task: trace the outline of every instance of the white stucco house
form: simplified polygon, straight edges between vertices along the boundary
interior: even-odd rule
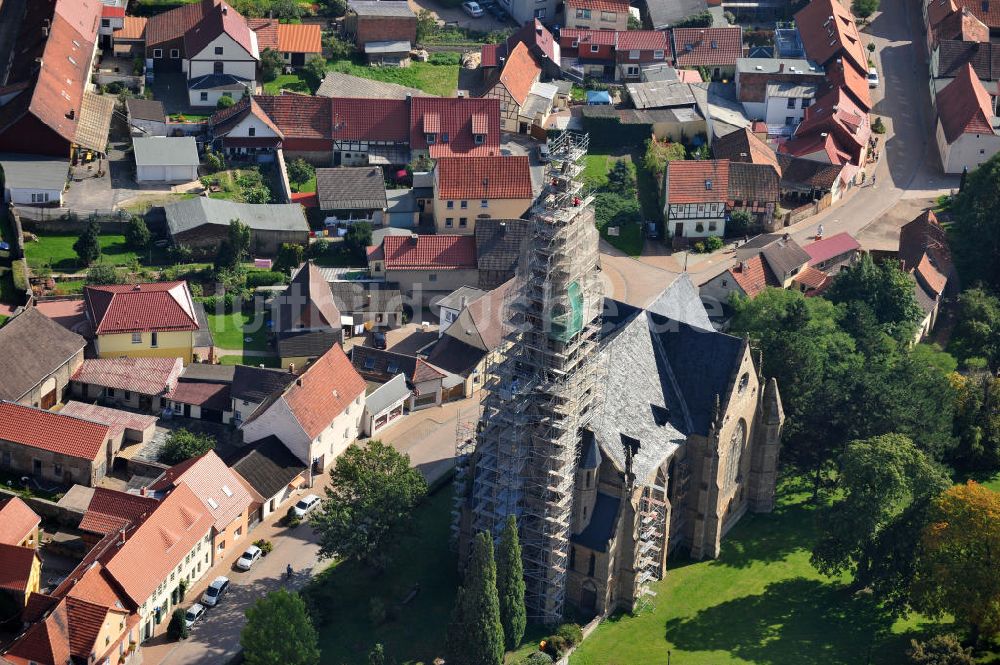
[[[69,165],[67,160],[41,155],[27,155],[7,153],[0,155],[0,168],[2,172],[4,191],[4,202],[19,205],[32,205],[61,206],[63,192],[68,179]]]
[[[216,106],[221,97],[227,96],[239,101],[245,94],[252,94],[256,89],[256,72],[260,54],[256,33],[250,29],[245,18],[223,2],[206,12],[205,18],[184,35],[185,59],[182,63],[182,70],[187,76],[190,106]]]
[[[668,162],[664,179],[664,219],[667,232],[671,237],[698,238],[724,235],[729,186],[729,160],[689,160]]]
[[[938,113],[935,134],[944,173],[959,174],[966,169],[973,170],[1000,151],[1000,137],[994,99],[976,75],[971,64],[967,64],[959,72],[955,79],[938,93],[936,106]]]
[[[133,141],[134,153],[136,164],[136,183],[174,183],[189,182],[197,179],[200,162],[195,137],[135,137]]]

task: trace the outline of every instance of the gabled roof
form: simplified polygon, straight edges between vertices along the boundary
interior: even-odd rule
[[[156,491],[165,491],[180,484],[186,484],[193,492],[209,509],[214,519],[214,528],[220,533],[249,508],[253,500],[250,494],[237,476],[213,450],[200,456],[187,460],[167,470],[150,488]]]
[[[67,665],[71,662],[70,639],[70,625],[67,613],[66,603],[53,599],[50,605],[51,611],[42,619],[32,625],[5,651],[5,655],[14,656],[39,665]]]
[[[899,256],[906,270],[923,272],[924,277],[933,280],[935,289],[939,286],[944,287],[948,281],[954,277],[954,267],[946,232],[932,211],[928,210],[901,228],[899,244]],[[932,276],[930,269],[936,271],[940,277]],[[939,283],[943,277],[944,284]],[[938,295],[943,291],[938,290]]]
[[[199,196],[165,205],[164,209],[168,230],[172,236],[207,226],[223,227],[228,229],[231,220],[238,219],[255,232],[301,232],[303,240],[310,229],[302,207],[297,204],[251,204]]]
[[[772,272],[780,278],[796,269],[808,264],[810,258],[808,253],[790,237],[780,239],[768,244],[762,249],[761,253]]]
[[[407,120],[409,108],[407,99],[388,99],[332,98],[330,102],[332,111],[332,138],[342,140],[366,140],[405,143],[410,135]]]
[[[796,13],[794,18],[806,52],[810,59],[823,64],[838,56],[846,58],[859,72],[867,73],[867,59],[864,46],[851,11],[837,0],[811,0],[808,4]]]
[[[628,0],[567,0],[567,6],[575,8],[589,9],[593,11],[622,12],[628,12],[629,8]]]
[[[788,154],[779,153],[777,157],[782,170],[781,182],[788,185],[813,188],[821,190],[831,190],[844,169],[843,164],[833,163],[829,164],[815,160],[796,157]]]
[[[156,331],[198,331],[198,325],[191,294],[185,281],[127,285],[85,286],[84,293],[88,317],[94,325],[96,335],[107,334]]]
[[[449,336],[484,352],[493,351],[501,345],[508,314],[504,308],[504,304],[515,282],[512,278],[499,287],[467,303],[454,322],[445,329],[443,336]]]
[[[991,2],[988,0],[956,0],[958,8],[966,8],[974,14],[980,20],[992,29],[1000,28],[1000,5],[996,2]]]
[[[51,374],[81,352],[86,345],[84,338],[68,330],[35,309],[30,307],[11,319],[0,330],[0,386],[0,400],[18,401]]]
[[[243,478],[247,485],[260,495],[265,500],[269,499],[285,489],[292,481],[306,470],[307,466],[292,453],[288,449],[277,436],[272,435],[237,449],[236,456],[229,461],[231,468]]]
[[[771,166],[780,176],[780,170],[777,157],[774,151],[748,128],[741,128],[724,136],[716,138],[712,144],[713,156],[718,159],[727,159],[731,162],[739,162]]]
[[[305,24],[279,23],[277,28],[278,46],[277,50],[283,53],[298,53],[317,54],[322,52],[322,42],[321,26],[317,24]]]
[[[822,271],[809,266],[808,265],[793,277],[793,281],[803,287],[805,291],[815,294],[824,290],[832,282],[832,278]]]
[[[518,104],[523,105],[527,98],[533,84],[541,76],[541,69],[535,61],[528,48],[524,43],[518,43],[510,53],[500,73],[500,81]]]
[[[870,87],[866,76],[861,73],[854,67],[847,65],[842,60],[829,63],[826,69],[827,80],[830,86],[839,87],[848,93],[863,111],[870,111],[873,105],[870,92]]]
[[[580,44],[594,45],[615,46],[618,32],[611,30],[585,29],[566,28],[560,30],[560,39],[564,41],[568,38],[572,44],[572,41],[576,41]]]
[[[156,100],[150,100],[135,98],[130,98],[126,100],[126,107],[130,120],[147,120],[161,122],[166,122],[166,117],[163,102]]]
[[[295,379],[295,375],[286,371],[236,364],[231,386],[231,396],[235,399],[260,404],[276,393],[281,391]]]
[[[71,457],[92,461],[104,452],[105,444],[110,438],[110,432],[107,426],[47,411],[8,402],[0,402],[0,439],[11,442]]]
[[[252,115],[262,122],[280,138],[285,138],[282,132],[258,102],[259,98],[251,96],[243,96],[235,105],[216,111],[211,117],[209,122],[214,136],[219,137],[227,135],[230,131],[239,125],[247,116]]]
[[[341,323],[341,314],[335,303],[327,281],[317,267],[310,261],[300,267],[283,293],[275,298],[272,304],[273,328],[278,333],[302,330],[329,328],[339,331]]]
[[[192,58],[201,53],[206,47],[223,34],[227,35],[255,59],[259,57],[256,40],[245,18],[223,0],[201,0],[202,15],[199,21],[184,32],[185,57]]]
[[[401,312],[403,300],[401,292],[397,289],[383,289],[374,284],[346,281],[328,282],[335,303],[342,315],[365,313],[380,313]]]
[[[316,188],[320,209],[325,210],[384,210],[387,206],[385,180],[382,169],[377,166],[358,167],[316,168]]]
[[[103,535],[114,533],[132,524],[144,521],[159,504],[158,500],[152,497],[98,487],[94,489],[89,505],[79,526],[81,530]]]
[[[152,431],[157,421],[157,417],[102,406],[75,401],[70,401],[59,410],[60,414],[106,425],[108,426],[113,436],[117,437],[123,435],[126,429],[142,432]]]
[[[41,519],[25,502],[16,496],[0,500],[0,543],[16,545],[24,541],[31,532],[39,526]]]
[[[862,247],[857,240],[847,232],[843,232],[815,241],[803,247],[810,257],[810,265],[813,266],[838,256],[854,251],[859,251]]]
[[[123,357],[119,358],[101,358],[85,359],[81,366],[71,377],[72,381],[84,384],[112,388],[151,396],[164,395],[175,385],[183,367],[182,358],[172,358],[144,357],[138,358]]]
[[[410,100],[410,126],[409,137],[411,150],[427,149],[432,159],[442,157],[463,155],[470,156],[496,156],[500,154],[500,100],[493,98],[441,98],[415,97]],[[473,128],[473,117],[487,118],[488,124],[483,143],[475,143]],[[425,117],[436,119],[439,124],[438,136],[434,144],[428,145],[426,140]],[[448,142],[443,142],[444,134],[448,134]]]
[[[672,34],[676,63],[678,67],[735,65],[737,60],[743,56],[742,41],[742,30],[738,25],[719,28],[674,28]]]
[[[436,270],[477,269],[475,237],[471,236],[443,235],[415,235],[410,237],[402,236],[388,236],[384,238],[382,246],[386,270]]]
[[[728,188],[730,200],[746,202],[752,201],[765,202],[778,202],[780,198],[780,188],[778,171],[770,165],[738,162],[730,162]]]
[[[724,201],[728,199],[729,183],[729,160],[686,160],[668,162],[666,171],[667,191],[667,204],[701,203]]]
[[[148,19],[146,26],[145,39],[148,48],[169,41],[180,39],[202,19],[205,9],[206,0],[200,0],[189,4],[185,4],[173,9],[154,15]],[[211,0],[207,0],[208,4],[212,4]]]
[[[366,383],[354,369],[341,347],[337,344],[307,367],[306,371],[285,389],[282,398],[303,430],[310,439],[314,439],[357,398],[365,392]]]
[[[117,41],[123,41],[142,40],[145,36],[148,18],[142,17],[138,17],[125,15],[123,28],[114,31],[114,39]]]
[[[666,31],[652,30],[628,30],[616,32],[616,48],[620,51],[630,50],[651,51],[664,51],[669,48],[669,35]]]
[[[304,358],[309,359],[321,356],[327,352],[334,346],[340,344],[342,340],[342,333],[340,329],[307,330],[282,333],[277,342],[277,350],[280,358]]]
[[[937,78],[945,78],[956,77],[966,64],[971,64],[978,78],[990,81],[1000,78],[1000,46],[988,42],[984,43],[972,42],[950,39],[943,39],[938,42],[937,49]]]
[[[348,5],[348,10],[360,16],[396,17],[407,18],[415,16],[414,11],[405,3],[391,2],[382,2],[378,0],[349,0]]]
[[[480,272],[480,288],[490,289],[492,285],[485,284],[486,272],[497,272],[513,276],[524,245],[532,235],[534,227],[534,221],[521,219],[509,220],[490,218],[477,221],[475,230],[477,262]]]
[[[437,160],[435,179],[435,197],[440,200],[471,199],[532,199],[533,195],[529,160],[526,155],[513,156],[485,157],[443,157]]]
[[[940,41],[945,39],[956,40],[966,42],[985,43],[990,41],[990,28],[970,12],[967,7],[954,12],[939,22],[933,29],[933,40],[935,45]]]
[[[753,298],[769,286],[778,286],[779,284],[777,280],[766,265],[761,254],[758,254],[734,265],[728,272],[749,298]]]
[[[181,137],[168,137],[153,136],[149,137],[133,137],[133,154],[137,166],[159,165],[182,166],[196,166],[200,164],[196,140],[193,136]]]
[[[297,94],[283,94],[274,96],[263,95],[254,97],[254,100],[280,130],[286,138],[307,139],[330,139],[332,133],[330,99]]]
[[[947,17],[958,11],[958,4],[953,0],[927,0],[926,5],[927,22],[929,28],[933,28],[941,21]]]
[[[377,81],[341,72],[329,71],[316,91],[314,95],[324,97],[385,99],[394,100],[404,100],[408,97],[425,96],[434,96],[419,89],[388,82]],[[405,116],[408,120],[408,108]]]
[[[993,120],[994,116],[992,98],[974,73],[971,65],[966,65],[958,73],[954,81],[947,85],[937,96],[938,118],[948,143],[953,143],[963,134],[994,134]]]
[[[213,518],[209,510],[187,485],[182,483],[166,496],[153,511],[135,530],[128,534],[124,544],[113,550],[104,563],[109,572],[133,602],[140,605],[146,601],[161,582],[168,579],[169,575],[191,550],[198,541],[206,536],[212,527]]]

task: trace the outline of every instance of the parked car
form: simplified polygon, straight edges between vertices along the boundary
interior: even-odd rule
[[[234,565],[239,569],[245,571],[249,570],[262,556],[263,553],[261,549],[255,545],[250,545],[242,555],[238,559]]]
[[[477,2],[470,0],[462,3],[461,7],[468,15],[474,18],[482,17],[484,12]]]
[[[869,67],[867,79],[870,88],[875,88],[879,86],[879,76],[876,67]]]
[[[293,507],[293,513],[300,518],[304,517],[319,506],[321,501],[320,497],[314,494],[309,494],[300,499]]]
[[[646,221],[646,233],[647,237],[651,239],[655,239],[659,237],[658,224],[653,221]]]
[[[547,144],[542,144],[544,145],[540,145],[536,148],[536,152],[539,162],[545,164],[549,163],[551,160],[551,155]]]
[[[385,350],[387,347],[387,339],[385,333],[377,331],[372,333],[372,346],[377,349],[381,350]]]
[[[206,609],[201,603],[194,603],[187,611],[185,615],[185,625],[189,628],[202,617],[206,610]]]
[[[201,599],[201,603],[209,607],[215,607],[220,601],[222,597],[228,590],[230,583],[229,579],[223,575],[215,578],[203,594]]]
[[[498,3],[486,9],[498,20],[501,21],[506,21],[508,17],[507,13]]]

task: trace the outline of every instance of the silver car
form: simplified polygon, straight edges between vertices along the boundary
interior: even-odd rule
[[[185,625],[189,628],[203,616],[206,610],[206,609],[201,603],[194,603],[187,611],[185,615]]]
[[[228,578],[224,576],[216,577],[205,591],[201,599],[201,603],[209,607],[215,607],[229,588],[230,582]]]
[[[250,545],[242,555],[238,559],[235,563],[235,565],[239,570],[247,571],[262,557],[262,550],[255,545]]]

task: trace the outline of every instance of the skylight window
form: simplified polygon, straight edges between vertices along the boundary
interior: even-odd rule
[[[219,504],[212,498],[210,496],[207,500],[208,505],[214,510],[219,508]]]
[[[222,485],[222,490],[227,497],[231,497],[233,496],[233,492],[232,491],[227,485]]]

